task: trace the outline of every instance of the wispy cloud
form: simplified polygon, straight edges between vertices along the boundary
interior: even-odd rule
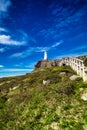
[[[2,19],[2,18],[7,16],[8,14],[9,9],[11,5],[12,5],[11,0],[1,0],[0,3],[0,19]]]
[[[23,69],[17,68],[1,68],[0,71],[0,77],[8,77],[12,76],[25,75],[25,74],[30,72],[34,70],[33,69],[29,69],[21,68]]]
[[[87,49],[87,45],[82,45],[84,46],[79,46],[70,50],[70,52],[81,51],[79,50]]]
[[[22,52],[12,54],[10,57],[11,58],[24,58],[32,54],[35,50],[35,48],[31,47],[26,50]]]
[[[49,6],[49,12],[51,17],[49,17],[48,22],[51,23],[53,23],[49,27],[45,29],[41,29],[38,33],[39,36],[42,36],[45,41],[49,40],[49,38],[53,39],[53,40],[57,39],[62,36],[65,38],[66,35],[69,35],[69,37],[72,32],[75,32],[76,28],[77,29],[81,30],[81,28],[85,22],[84,17],[85,15],[86,17],[87,11],[87,4],[84,4],[84,0],[83,0],[83,4],[81,6],[81,2],[79,7],[79,4],[80,0],[73,1],[71,0],[61,1],[55,0],[54,2],[53,0]],[[74,36],[74,33],[73,34]]]
[[[9,57],[19,57],[17,58],[22,57],[23,57],[23,52],[19,53],[15,53]]]
[[[78,52],[80,53],[77,52],[73,53],[69,53],[69,51],[66,55],[66,53],[62,55],[54,57],[54,59],[59,59],[67,57],[75,57],[83,55],[87,55],[87,52],[85,51],[83,52]]]
[[[22,67],[23,69],[24,65],[21,61],[21,63],[15,64],[14,67]]]
[[[3,53],[5,50],[5,48],[0,48],[0,53]]]
[[[34,68],[35,65],[37,61],[35,62],[31,62],[30,64],[26,65],[25,64],[25,68]]]
[[[3,68],[5,66],[1,65],[0,64],[0,68]]]
[[[28,72],[32,69],[28,69],[22,68],[24,69],[16,68],[5,68],[1,70],[0,71],[1,72],[19,72],[23,71],[21,72],[26,71]]]
[[[76,47],[70,50],[68,50],[64,52],[62,53],[64,54],[59,54],[61,55],[53,58],[57,59],[65,57],[74,57],[82,55],[87,55],[87,44],[83,43],[86,45]]]
[[[33,69],[35,64],[36,64],[37,60],[36,62],[34,61],[28,64],[20,63],[14,65],[15,67],[28,69]]]
[[[51,46],[51,48],[54,48],[58,46],[62,43],[63,43],[63,40],[61,40],[61,41],[56,43]]]
[[[63,43],[63,40],[58,41],[60,42],[54,42],[56,43],[51,45],[51,46],[39,48],[40,50],[38,51],[44,51],[44,50],[48,51],[59,46],[59,45]]]
[[[32,52],[43,52],[44,50],[49,51],[54,48],[55,48],[64,42],[63,41],[62,39],[61,41],[57,42],[56,43],[51,45],[52,46],[40,47],[30,47],[26,50],[22,52],[12,54],[10,57],[11,58],[15,58],[13,57],[20,58],[24,58],[32,54],[34,53]]]
[[[6,32],[8,31],[4,28],[0,27],[0,32]]]
[[[13,40],[10,35],[0,35],[0,44],[7,45],[14,45],[18,46],[26,44],[25,41],[20,41],[22,42],[14,40]]]
[[[5,12],[7,12],[9,8],[11,5],[11,1],[9,0],[1,0],[0,3],[0,11]]]

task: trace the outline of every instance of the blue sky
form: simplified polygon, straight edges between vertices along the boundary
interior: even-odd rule
[[[72,56],[83,55],[87,54],[87,0],[34,0],[20,0],[22,1],[14,0],[0,0],[0,77],[16,75],[19,75],[27,73],[33,70],[34,66],[38,60],[42,60],[43,58],[43,50],[47,50],[49,59],[57,59],[63,57]]]

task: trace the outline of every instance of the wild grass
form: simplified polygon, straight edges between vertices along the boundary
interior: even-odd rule
[[[68,66],[64,67],[66,66],[62,67],[46,68],[42,70],[33,71],[33,73],[24,75],[25,76],[20,76],[9,78],[4,78],[0,79],[0,129],[3,130],[56,130],[53,127],[57,127],[58,130],[85,130],[87,123],[87,101],[85,101],[81,99],[81,95],[84,90],[85,92],[87,88],[87,84],[83,82],[81,78],[79,78],[73,81],[71,81],[69,77],[76,73]],[[43,80],[50,80],[50,83],[47,85],[43,85]],[[15,86],[19,86],[16,90],[12,90]],[[65,72],[64,75],[60,75],[61,72]],[[52,127],[52,123],[53,124],[57,124],[57,125]]]

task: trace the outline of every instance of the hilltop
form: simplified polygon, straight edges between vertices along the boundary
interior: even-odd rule
[[[3,130],[87,130],[87,84],[83,82],[81,78],[77,77],[77,78],[72,80],[70,77],[77,74],[68,66],[55,66],[57,67],[46,68],[39,70],[35,70],[31,73],[23,76],[18,76],[5,78],[1,78],[0,81],[0,129]]]
[[[39,60],[35,66],[35,69],[39,69],[48,68],[59,66],[61,65],[61,61],[63,60],[40,60],[40,62]]]
[[[59,59],[53,60],[47,60],[49,59],[45,60],[41,60],[36,63],[35,68],[36,69],[50,68],[53,67],[65,65],[63,61],[62,60],[63,58]],[[87,66],[87,55],[85,55],[76,57],[77,58],[83,60],[84,65]]]

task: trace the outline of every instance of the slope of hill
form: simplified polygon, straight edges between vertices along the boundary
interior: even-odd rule
[[[78,78],[74,80],[70,80],[70,77],[76,73],[68,66],[63,66],[61,67],[57,67],[41,69],[42,70],[36,70],[29,74],[22,76],[13,77],[5,78],[0,79],[0,129],[3,130],[87,130],[87,84],[83,82],[81,78]],[[44,79],[45,83],[42,83]]]

